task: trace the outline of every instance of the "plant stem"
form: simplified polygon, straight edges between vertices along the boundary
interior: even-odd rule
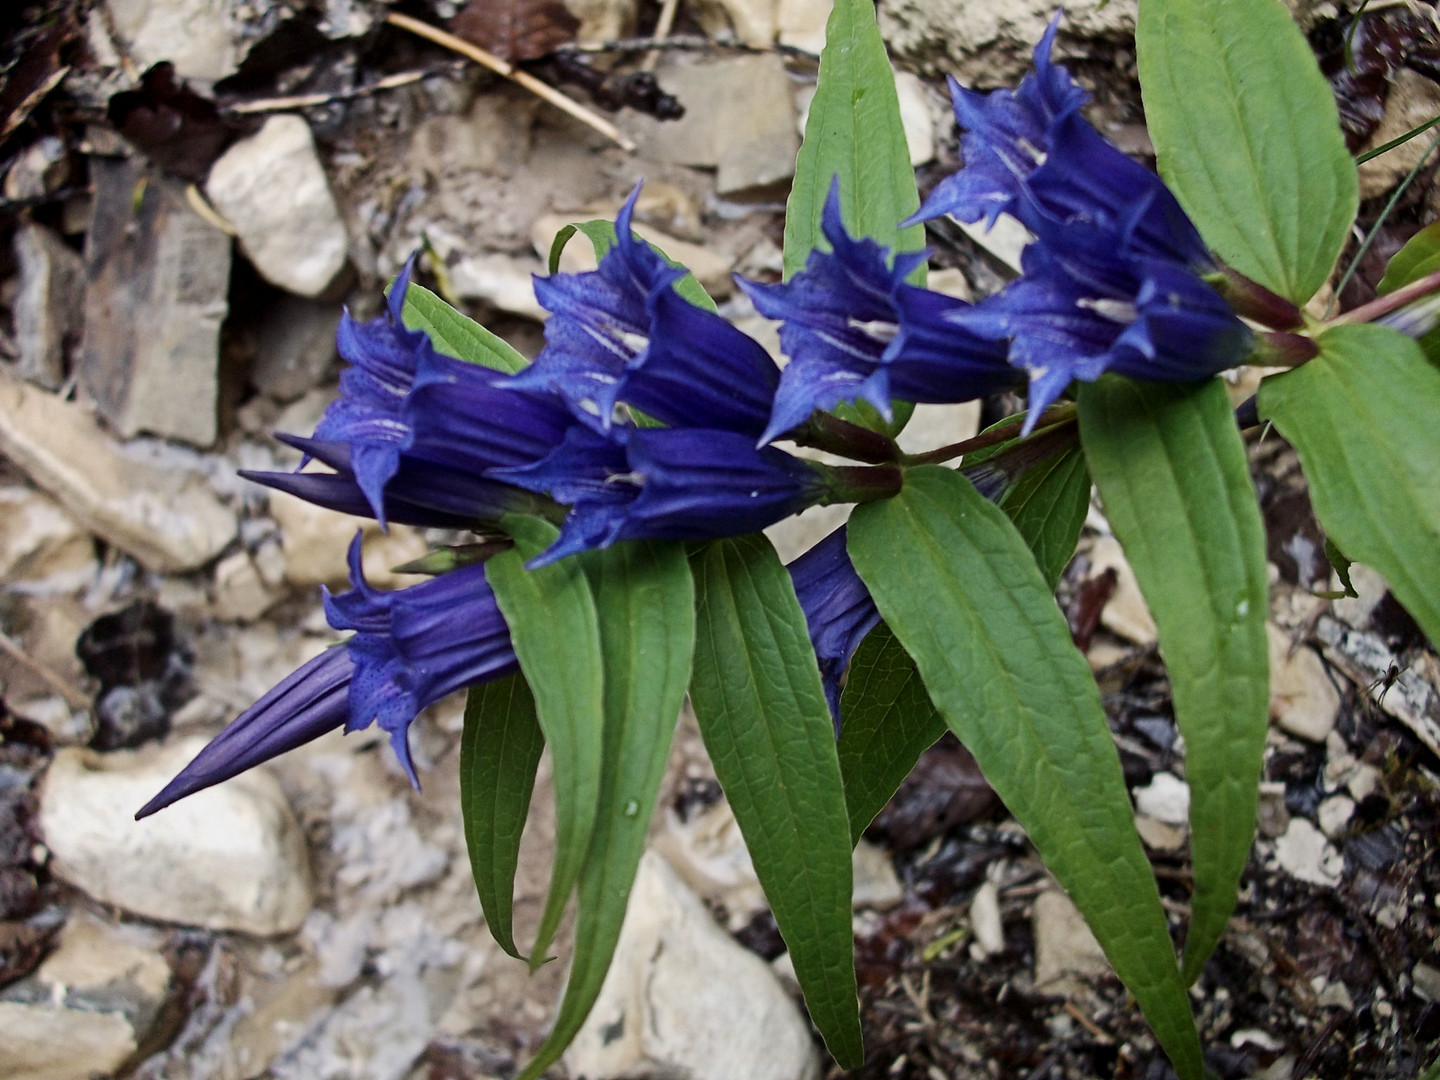
[[[1023,416],[1018,415],[1003,420],[986,431],[970,439],[915,455],[902,455],[899,460],[902,465],[940,464],[971,452],[1009,441],[1017,437],[1016,429],[1023,421]],[[1036,431],[1074,419],[1075,406],[1068,402],[1048,409],[1035,424]]]

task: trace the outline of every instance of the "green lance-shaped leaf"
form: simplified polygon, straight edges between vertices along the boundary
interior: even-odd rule
[[[1236,270],[1295,302],[1303,305],[1327,279],[1358,209],[1357,174],[1340,130],[1334,97],[1306,40],[1284,5],[1273,0],[1141,0],[1137,26],[1137,53],[1144,106],[1161,173],[1212,249]]]
[[[616,947],[681,705],[689,682],[694,646],[695,611],[692,578],[682,545],[672,543],[624,543],[581,557],[595,596],[605,668],[605,725],[599,808],[589,850],[579,880],[575,950],[564,998],[550,1034],[519,1078],[533,1080],[558,1059],[580,1029],[599,994]]]
[[[947,727],[932,704],[913,660],[883,623],[867,635],[852,660],[841,702],[843,725],[838,751],[853,846],[912,770],[922,753],[942,735]]]
[[[402,320],[408,329],[426,332],[437,352],[468,362],[491,368],[509,374],[514,374],[528,365],[526,358],[496,335],[455,309],[428,289],[411,282],[407,290],[402,311]]]
[[[1319,521],[1345,556],[1380,570],[1397,598],[1422,627],[1432,643],[1440,643],[1440,447],[1440,370],[1427,361],[1416,342],[1384,326],[1347,325],[1332,329],[1319,339],[1320,355],[1300,367],[1262,381],[1258,401],[1260,411],[1298,451]]]
[[[596,259],[601,260],[616,243],[616,230],[613,222],[596,219],[566,225],[558,231],[551,245],[548,260],[549,272],[553,275],[558,271],[564,248],[578,231],[590,241]],[[693,304],[711,312],[716,311],[716,304],[688,268],[686,275],[677,281],[673,286],[679,295]],[[683,268],[682,264],[671,258],[657,246],[647,241],[643,241],[671,267]]]
[[[843,723],[839,752],[854,842],[898,789],[921,755],[947,727],[934,708],[913,660],[883,623],[865,639],[852,661],[840,706]],[[1090,480],[1081,448],[1074,444],[1027,469],[999,503],[1029,547],[1047,583],[1053,590],[1073,553],[1089,506]],[[966,465],[1016,445],[1007,443],[979,455],[967,455]]]
[[[790,579],[768,541],[759,534],[707,545],[694,562],[697,622],[691,698],[707,750],[733,810],[791,958],[812,1019],[835,1058],[846,1068],[858,1068],[863,1059],[851,925],[852,874],[850,832],[832,723],[804,618]]]
[[[524,960],[513,939],[513,892],[521,838],[545,741],[536,719],[534,699],[522,675],[516,674],[472,688],[468,693],[460,752],[461,809],[468,852],[486,924],[498,945],[511,956]]]
[[[1133,994],[1183,1080],[1200,1080],[1202,1069],[1198,1037],[1171,944],[1156,884],[1133,824],[1133,811],[1095,683],[1031,554],[1009,519],[958,474],[936,466],[909,470],[899,497],[856,507],[848,528],[850,556],[890,628],[913,656],[937,710],[976,759],[985,776],[1028,833],[1047,866],[1081,909],[1115,970]]]
[[[787,208],[784,241],[784,274],[787,279],[803,268],[811,250],[822,245],[821,216],[833,179],[839,179],[843,221],[851,234],[869,236],[894,250],[913,251],[923,247],[923,226],[898,229],[898,223],[918,210],[919,198],[900,115],[894,79],[871,0],[836,0],[827,24],[826,43],[822,52],[816,92],[811,104]]]
[[[583,864],[595,825],[602,767],[603,665],[596,610],[586,576],[576,560],[568,559],[528,572],[523,565],[553,543],[559,531],[540,519],[509,515],[501,524],[514,539],[515,547],[490,559],[485,571],[510,632],[517,659],[534,696],[538,722],[552,753],[556,812],[555,860],[548,895],[529,962],[533,971],[542,963]]]
[[[1089,507],[1091,482],[1084,455],[1075,441],[1052,455],[1026,468],[999,500],[999,505],[1014,524],[1035,557],[1043,576],[1053,589],[1073,556]],[[963,464],[968,467],[1024,446],[1023,441],[1017,440],[965,456]],[[1046,439],[1047,433],[1042,431],[1030,439]]]
[[[1200,384],[1142,383],[1111,376],[1080,387],[1079,410],[1083,445],[1108,518],[1124,548],[1158,627],[1160,645],[1169,673],[1177,722],[1185,739],[1194,885],[1191,916],[1182,968],[1185,981],[1193,983],[1223,932],[1234,906],[1237,886],[1252,846],[1269,706],[1265,535],[1243,448],[1224,386],[1217,379]]]
[[[1388,263],[1383,277],[1377,288],[1378,295],[1386,295],[1425,276],[1440,271],[1440,222],[1435,222],[1420,230],[1407,241]]]

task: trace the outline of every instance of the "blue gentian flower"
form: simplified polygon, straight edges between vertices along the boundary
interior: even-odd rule
[[[349,715],[349,690],[354,667],[345,647],[329,648],[285,678],[227,726],[170,783],[135,815],[139,820],[180,799],[221,782],[344,725]]]
[[[349,691],[348,731],[358,730],[374,722],[387,732],[396,754],[412,782],[418,785],[408,747],[408,726],[420,711],[456,691],[509,673],[518,667],[508,629],[486,577],[484,562],[469,565],[399,591],[376,590],[365,581],[361,564],[361,540],[358,534],[348,552],[352,590],[339,595],[323,592],[327,619],[334,629],[357,631],[345,644],[355,667]]]
[[[869,238],[852,239],[842,224],[838,180],[832,184],[822,215],[822,230],[832,249],[811,251],[805,269],[785,284],[766,285],[737,279],[763,315],[781,321],[780,342],[790,361],[782,373],[763,443],[805,422],[815,409],[827,410],[842,402],[864,400],[889,419],[892,399],[952,404],[982,397],[1017,384],[1019,374],[1006,362],[1006,347],[959,330],[949,316],[970,307],[963,301],[907,284],[904,278],[926,258],[923,253],[895,254],[892,265],[889,250]]]
[[[615,426],[607,434],[576,426],[552,454],[531,466],[490,471],[493,476],[534,491],[544,492],[571,508],[555,544],[529,565],[544,565],[574,553],[629,539],[709,539],[755,532],[826,498],[828,490],[821,468],[770,447],[757,448],[749,433],[689,428],[641,428]]]
[[[956,118],[967,130],[961,141],[967,167],[936,187],[914,221],[949,213],[969,223],[1010,212],[1036,236],[1022,254],[1022,278],[980,304],[946,313],[945,318],[971,335],[1009,344],[1009,362],[1028,372],[1031,390],[1025,432],[1074,379],[1092,381],[1109,370],[1144,381],[1197,381],[1243,362],[1252,345],[1252,334],[1202,276],[1219,270],[1192,223],[1161,179],[1106,142],[1078,113],[1087,96],[1063,67],[1049,62],[1059,16],[1035,50],[1035,70],[1015,92],[999,91],[983,96],[955,88]]]
[[[766,424],[780,371],[761,346],[716,314],[693,305],[673,289],[687,271],[670,265],[632,231],[633,211],[640,189],[637,185],[616,219],[616,244],[601,258],[597,271],[535,278],[536,298],[552,315],[545,325],[546,346],[531,366],[504,382],[508,387],[551,392],[568,401],[578,417],[604,432],[615,422],[617,403],[625,403],[664,423],[679,427],[703,427],[758,435]]]
[[[352,591],[336,596],[325,593],[326,613],[333,628],[357,631],[354,636],[301,666],[232,722],[135,816],[145,817],[179,799],[219,783],[340,727],[353,732],[375,722],[390,735],[390,742],[410,780],[418,786],[408,746],[408,727],[419,712],[455,691],[509,674],[518,667],[507,628],[480,564],[473,564],[393,593],[374,589],[363,579],[358,535],[348,551]]]
[[[1057,13],[1034,50],[1034,71],[1026,76],[1014,91],[1000,89],[984,94],[965,89],[952,76],[948,79],[957,122],[962,130],[961,151],[965,167],[936,186],[919,210],[905,225],[949,214],[970,224],[983,219],[989,228],[1002,213],[1011,212],[1024,200],[1027,180],[1049,155],[1053,126],[1058,119],[1075,113],[1090,97],[1061,66],[1052,64],[1050,58],[1060,19]]]
[[[362,325],[345,313],[336,336],[340,352],[350,365],[341,375],[339,398],[329,406],[315,430],[313,441],[340,449],[321,459],[350,478],[369,504],[369,514],[385,525],[392,498],[406,500],[420,488],[437,491],[452,487],[469,491],[484,469],[529,463],[550,452],[573,421],[564,404],[545,396],[497,386],[498,372],[439,354],[423,332],[406,330],[400,317],[413,259],[391,285],[386,314]],[[269,485],[329,497],[328,507],[351,501],[339,482],[299,479],[287,486],[270,478]],[[392,482],[404,472],[404,481],[392,491]],[[452,512],[452,505],[431,508]],[[465,500],[459,494],[448,503]]]
[[[348,444],[350,448],[349,468],[377,518],[384,519],[384,487],[398,469],[400,452],[408,440],[408,430],[400,414],[413,381],[419,354],[431,346],[424,332],[407,330],[400,315],[415,260],[411,257],[387,294],[387,312],[362,325],[344,311],[337,332],[337,350],[349,366],[340,375],[340,397],[327,408],[313,436],[318,440]]]
[[[843,677],[853,655],[863,640],[881,621],[881,617],[866,587],[851,563],[846,546],[846,529],[842,525],[787,565],[798,600],[805,615],[810,638],[817,657],[823,685],[838,739],[841,729],[840,701]]]
[[[544,514],[548,508],[537,495],[464,470],[430,463],[402,454],[396,472],[385,485],[381,514],[377,514],[351,469],[349,445],[280,434],[276,437],[335,470],[331,473],[239,471],[240,476],[337,512],[423,527],[470,529],[497,522],[510,512]]]

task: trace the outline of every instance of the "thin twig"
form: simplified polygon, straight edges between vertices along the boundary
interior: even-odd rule
[[[1412,168],[1396,187],[1368,234],[1364,239],[1336,288],[1327,311],[1327,316],[1332,312],[1342,293],[1357,270],[1362,260],[1379,233],[1381,228],[1401,198],[1440,144],[1440,137],[1436,138]]]
[[[196,184],[192,183],[185,188],[185,196],[187,203],[196,214],[219,231],[229,236],[237,235],[236,230],[207,200]]]
[[[637,146],[607,120],[528,73],[469,42],[420,20],[392,11],[386,17],[387,22],[454,51],[511,80],[602,134],[627,151],[633,152]]]
[[[657,42],[662,42],[669,37],[678,5],[678,0],[663,0],[662,6],[653,36]],[[661,53],[659,48],[648,51],[641,64],[641,69],[648,72],[653,71],[657,64]]]
[[[587,54],[648,52],[652,50],[679,51],[714,51],[723,50],[758,54],[776,53],[796,59],[817,62],[817,54],[797,47],[778,43],[771,45],[754,45],[736,40],[717,40],[695,33],[663,37],[653,36],[618,39],[607,41],[582,41],[566,43],[555,47],[556,54]]]
[[[1371,322],[1404,306],[1412,301],[1440,289],[1440,270],[1408,284],[1390,293],[1345,312],[1330,320],[1330,326],[1360,322]]]
[[[28,671],[43,682],[63,698],[71,709],[90,709],[90,698],[62,676],[28,655],[21,646],[6,634],[0,632],[0,650],[8,654]]]
[[[366,85],[340,91],[273,97],[240,102],[221,107],[223,112],[238,115],[297,110],[365,97],[378,92],[402,87],[439,73],[432,69],[422,69],[389,75]]]

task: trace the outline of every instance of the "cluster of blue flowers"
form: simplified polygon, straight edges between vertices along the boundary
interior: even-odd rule
[[[392,285],[386,314],[363,325],[346,316],[340,328],[341,392],[310,438],[281,437],[333,471],[247,474],[256,481],[330,508],[388,523],[485,530],[510,513],[538,514],[560,523],[560,537],[535,565],[628,539],[708,539],[754,532],[815,504],[893,494],[898,471],[867,486],[854,469],[820,465],[772,445],[779,438],[818,445],[819,416],[842,402],[866,401],[888,417],[892,400],[957,404],[1029,383],[1027,430],[1074,379],[1092,380],[1108,370],[1143,379],[1199,380],[1244,360],[1251,334],[1204,279],[1218,268],[1173,196],[1154,175],[1105,142],[1079,115],[1086,93],[1050,57],[1056,23],[1036,48],[1035,69],[1016,89],[977,94],[951,83],[966,167],[936,187],[914,221],[950,214],[971,223],[1011,213],[1036,237],[1023,253],[1023,276],[996,295],[974,305],[906,283],[923,254],[898,254],[846,233],[833,187],[821,223],[831,250],[811,252],[805,269],[784,285],[740,282],[760,312],[781,322],[782,371],[761,346],[718,315],[689,303],[674,288],[684,273],[631,233],[636,189],[616,219],[617,241],[593,272],[536,279],[536,296],[549,313],[543,350],[533,364],[513,377],[442,355],[401,320],[410,267]],[[362,579],[358,537],[350,552],[352,591],[324,597],[330,624],[355,636],[305,665],[245,712],[140,813],[144,815],[338,727],[384,729],[413,781],[407,732],[416,713],[454,691],[514,671],[517,661],[481,562],[397,592],[377,592]],[[841,678],[854,650],[880,619],[846,554],[842,528],[790,566],[837,722]]]

